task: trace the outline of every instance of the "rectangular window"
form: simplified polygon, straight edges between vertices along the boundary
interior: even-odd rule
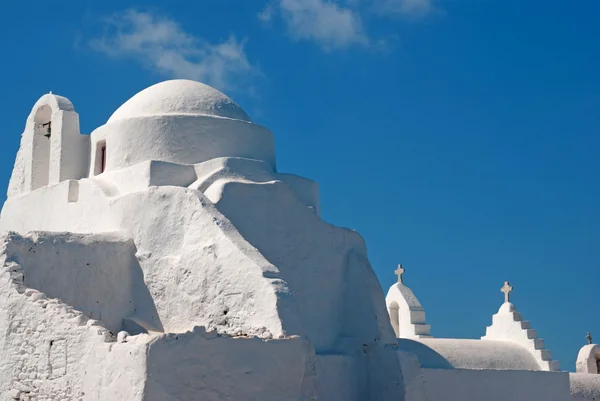
[[[106,163],[107,154],[106,149],[106,140],[102,140],[97,142],[95,147],[94,170],[94,175],[98,175],[103,173],[106,169],[107,166]]]
[[[106,164],[106,145],[103,145],[101,149],[101,171],[100,171],[102,174],[105,170]]]

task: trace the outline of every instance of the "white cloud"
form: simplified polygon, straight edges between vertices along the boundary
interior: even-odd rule
[[[373,0],[373,5],[378,14],[383,15],[397,16],[420,17],[430,13],[434,10],[434,8],[432,0]]]
[[[262,11],[258,13],[258,18],[261,22],[265,23],[269,23],[272,19],[275,12],[275,7],[273,3],[269,3]]]
[[[249,62],[244,49],[244,43],[231,36],[221,43],[211,43],[204,39],[185,32],[178,23],[168,18],[134,10],[130,10],[114,15],[105,20],[105,35],[90,42],[92,48],[113,57],[132,57],[138,59],[147,67],[155,70],[161,74],[170,78],[185,78],[201,81],[223,90],[235,88],[236,83],[257,72],[256,68]]]
[[[264,22],[266,14],[270,19],[277,8],[291,36],[297,40],[309,40],[317,43],[326,49],[343,48],[358,44],[367,45],[369,41],[364,31],[360,15],[352,9],[340,5],[330,0],[277,0],[276,4],[271,2],[260,15]]]
[[[367,45],[372,48],[387,48],[387,39],[373,40],[367,35],[363,22],[363,16],[372,18],[399,17],[422,17],[434,11],[434,0],[271,0],[258,15],[259,20],[266,24],[272,22],[275,17],[281,17],[291,37],[297,40],[307,40],[315,42],[327,50],[345,48],[355,45]],[[366,14],[367,9],[372,12]]]

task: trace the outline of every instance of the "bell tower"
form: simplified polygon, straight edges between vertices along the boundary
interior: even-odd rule
[[[89,162],[89,136],[79,134],[79,117],[70,101],[63,97],[50,93],[43,96],[37,101],[28,117],[8,189],[8,197],[32,191],[70,179],[79,179],[87,177],[87,166]]]

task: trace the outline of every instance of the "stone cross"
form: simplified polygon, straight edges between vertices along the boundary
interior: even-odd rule
[[[592,337],[590,332],[588,332],[586,338],[588,342],[588,344],[592,344]]]
[[[399,264],[397,269],[394,273],[398,276],[398,283],[404,284],[403,283],[402,275],[403,275],[405,271],[405,270],[402,265],[403,264]]]
[[[513,288],[509,283],[508,281],[505,281],[504,285],[501,290],[501,292],[503,292],[505,296],[505,303],[511,302],[510,301],[510,293],[512,292]]]

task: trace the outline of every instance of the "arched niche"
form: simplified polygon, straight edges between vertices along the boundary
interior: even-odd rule
[[[48,185],[49,181],[51,149],[52,113],[52,108],[47,103],[38,107],[34,114],[33,123],[32,157],[31,180],[31,189],[33,190]]]

